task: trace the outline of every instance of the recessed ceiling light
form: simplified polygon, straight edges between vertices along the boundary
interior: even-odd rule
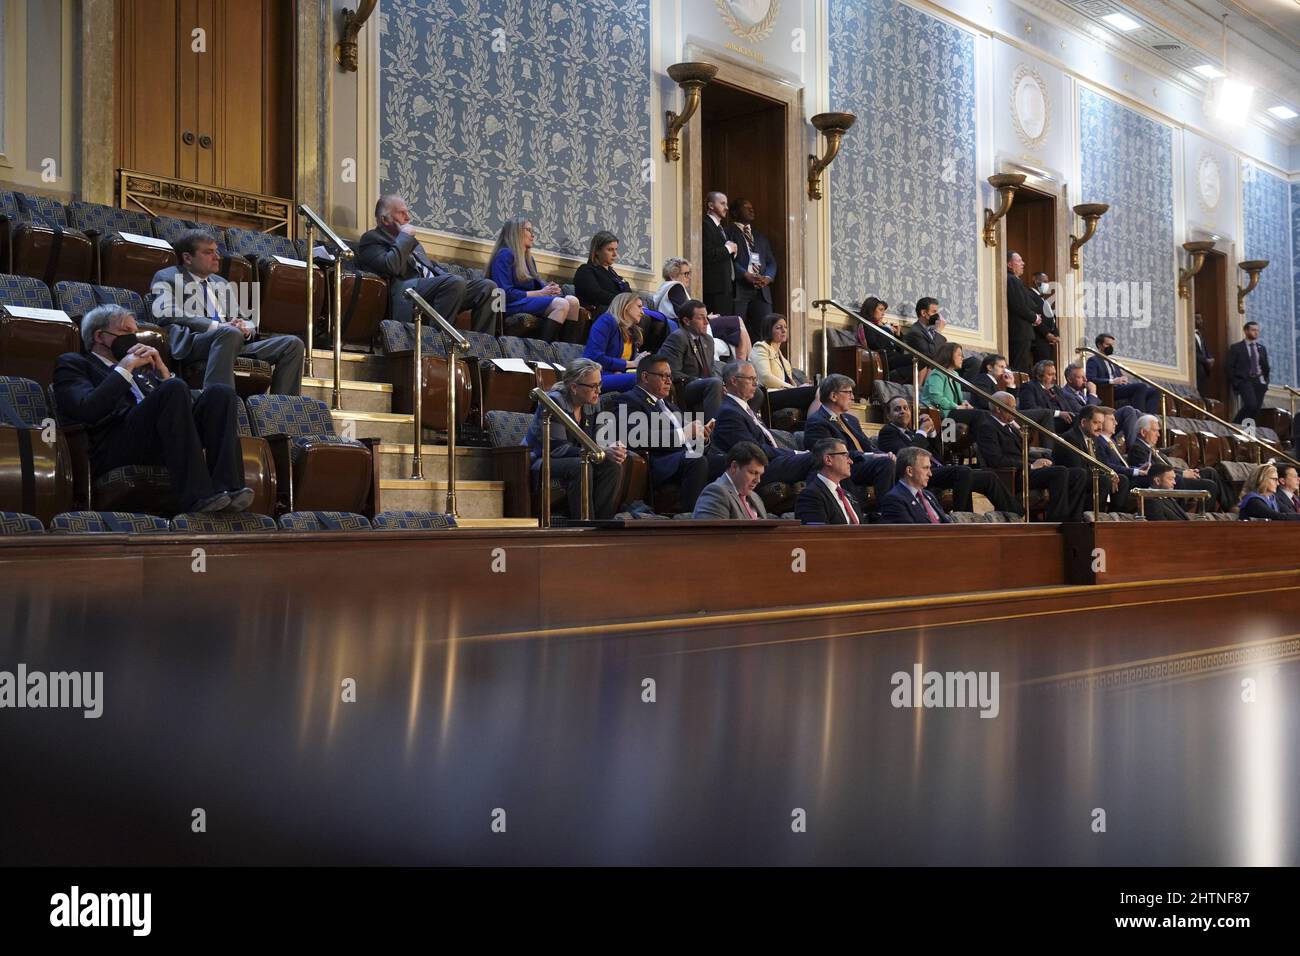
[[[1298,114],[1293,110],[1285,106],[1276,106],[1268,108],[1267,112],[1279,119],[1286,120],[1296,118]]]
[[[1129,32],[1140,28],[1141,24],[1125,14],[1119,13],[1114,13],[1102,17],[1103,22],[1117,29],[1125,32]]]
[[[1203,64],[1194,68],[1194,72],[1208,79],[1216,79],[1226,75],[1216,67],[1210,64]]]

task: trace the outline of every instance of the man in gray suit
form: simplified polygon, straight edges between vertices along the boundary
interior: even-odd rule
[[[668,359],[680,407],[687,411],[702,413],[706,421],[715,418],[723,400],[724,387],[719,366],[715,357],[713,340],[710,334],[707,308],[699,300],[688,300],[679,311],[680,327],[667,336],[659,352]]]
[[[767,456],[755,443],[741,441],[734,445],[728,453],[726,470],[721,476],[702,490],[696,504],[693,517],[699,519],[729,519],[748,520],[765,519],[769,516],[762,501],[755,492],[766,468]]]
[[[416,236],[406,201],[399,195],[387,194],[380,197],[375,207],[376,227],[361,236],[356,260],[359,267],[384,277],[389,283],[390,319],[406,322],[413,322],[412,303],[403,293],[408,287],[413,289],[451,323],[464,308],[469,310],[474,331],[493,335],[497,334],[497,315],[494,311],[496,284],[488,278],[466,279],[443,270],[428,258]]]
[[[293,335],[274,335],[252,342],[256,328],[250,320],[239,315],[238,301],[229,282],[216,274],[221,262],[215,238],[201,230],[189,230],[173,243],[181,265],[158,271],[150,283],[155,297],[152,307],[153,318],[165,329],[172,358],[178,362],[207,360],[203,387],[218,384],[234,387],[235,357],[243,356],[268,362],[273,366],[271,393],[294,395],[300,394],[305,349],[302,340]]]

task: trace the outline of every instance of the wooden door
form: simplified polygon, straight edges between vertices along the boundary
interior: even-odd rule
[[[1228,271],[1226,255],[1213,252],[1206,256],[1205,262],[1193,281],[1193,310],[1202,316],[1202,336],[1207,353],[1215,359],[1205,387],[1206,397],[1218,399],[1226,410],[1231,407],[1229,389],[1225,371],[1227,351],[1232,340],[1229,326],[1231,321],[1241,318],[1233,311],[1230,317],[1226,304]]]
[[[208,186],[279,196],[292,196],[292,5],[274,0],[120,0],[118,21],[120,38],[117,79],[120,104],[117,147],[119,166]]]
[[[703,193],[714,190],[725,192],[733,206],[738,198],[747,198],[754,204],[756,216],[754,228],[769,239],[778,267],[777,277],[771,288],[773,295],[773,311],[789,316],[789,285],[786,226],[788,205],[786,193],[785,105],[734,87],[714,83],[705,89],[702,110],[702,159]]]

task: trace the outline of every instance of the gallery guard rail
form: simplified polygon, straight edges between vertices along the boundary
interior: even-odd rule
[[[447,404],[447,486],[445,511],[453,517],[457,516],[456,487],[457,458],[456,451],[456,433],[457,411],[456,407],[457,357],[469,351],[470,344],[458,330],[442,316],[413,288],[406,288],[403,294],[412,302],[415,325],[412,393],[413,399],[413,437],[412,480],[423,479],[423,457],[422,453],[423,433],[422,413],[423,399],[422,338],[422,317],[427,315],[439,329],[445,342],[449,386]]]
[[[322,236],[333,248],[333,299],[331,313],[331,321],[333,328],[333,382],[331,398],[331,409],[341,410],[341,341],[342,277],[343,263],[355,255],[350,247],[306,204],[299,204],[298,213],[305,219],[306,265],[306,351],[304,372],[308,376],[313,376],[314,318],[314,230],[320,230]]]
[[[599,447],[572,417],[566,412],[541,388],[534,388],[529,395],[542,406],[542,426],[541,430],[542,458],[540,481],[540,527],[551,528],[550,482],[551,472],[550,430],[552,418],[557,418],[582,447],[580,475],[581,489],[581,521],[590,520],[590,471],[591,465],[603,462],[606,452]]]

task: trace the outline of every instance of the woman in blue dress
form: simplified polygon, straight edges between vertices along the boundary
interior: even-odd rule
[[[609,310],[600,315],[592,326],[583,355],[599,364],[602,371],[602,392],[620,392],[630,390],[636,383],[636,369],[639,362],[649,354],[643,348],[643,333],[641,327],[643,308],[639,295],[634,292],[624,292],[614,297],[609,306]]]
[[[579,334],[579,302],[575,296],[566,296],[558,284],[541,282],[531,252],[536,232],[530,220],[515,217],[502,226],[490,258],[489,276],[505,294],[505,314],[528,313],[544,317],[541,338],[549,343],[557,340],[574,341]],[[565,336],[566,322],[570,331]]]

